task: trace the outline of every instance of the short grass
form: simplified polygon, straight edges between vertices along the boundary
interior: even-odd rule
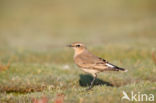
[[[0,103],[33,103],[33,100],[45,97],[48,99],[48,103],[59,103],[55,101],[61,95],[60,99],[64,97],[64,103],[128,103],[133,101],[121,100],[123,91],[127,92],[130,96],[131,90],[135,93],[152,94],[156,95],[156,29],[155,0],[143,0],[134,1],[136,0],[129,1],[119,0],[116,2],[109,0],[93,2],[81,0],[76,2],[71,0],[63,1],[59,0],[35,1],[28,0],[26,1],[14,0],[16,1],[2,1],[0,8],[3,15],[0,16],[0,93]],[[103,58],[116,65],[128,69],[127,73],[119,72],[104,72],[99,74],[93,89],[89,91],[85,91],[93,78],[88,74],[86,74],[75,65],[73,61],[73,50],[64,46],[74,41],[80,41],[85,43],[90,51],[98,56]]]
[[[105,72],[99,74],[94,87],[90,92],[85,90],[91,82],[92,78],[90,75],[84,73],[73,63],[72,58],[72,51],[64,49],[56,51],[48,52],[38,52],[26,51],[24,50],[21,52],[14,50],[14,54],[1,49],[1,59],[2,63],[7,65],[7,61],[10,60],[10,67],[6,70],[2,70],[0,73],[0,98],[0,102],[18,103],[16,102],[22,103],[26,102],[31,103],[33,98],[39,98],[43,96],[47,97],[49,101],[53,102],[58,94],[64,94],[65,98],[64,99],[65,103],[81,102],[83,103],[87,102],[93,103],[102,101],[104,103],[121,102],[122,92],[123,90],[129,93],[132,91],[136,92],[147,93],[147,94],[152,93],[156,96],[156,80],[155,73],[156,75],[155,65],[152,59],[151,51],[145,48],[141,49],[133,48],[131,49],[117,46],[113,48],[108,46],[104,48],[102,47],[93,47],[90,51],[102,57],[106,58],[115,64],[123,67],[129,70],[129,71],[125,73],[121,72]],[[129,101],[123,101],[124,103]]]

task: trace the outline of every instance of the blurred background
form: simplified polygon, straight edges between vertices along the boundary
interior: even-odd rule
[[[71,0],[18,0],[0,0],[0,48],[5,48],[26,49],[35,50],[39,51],[60,48],[67,44],[75,41],[79,41],[83,42],[87,44],[96,45],[102,45],[104,46],[108,44],[114,45],[115,44],[130,46],[133,46],[137,44],[144,45],[148,47],[155,46],[156,42],[156,0],[99,0],[95,1],[85,0],[77,0],[79,1]]]

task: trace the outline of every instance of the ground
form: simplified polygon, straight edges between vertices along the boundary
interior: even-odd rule
[[[58,94],[63,94],[65,103],[80,102],[82,103],[87,102],[93,103],[98,102],[110,103],[115,102],[121,102],[121,97],[123,96],[122,92],[125,91],[128,93],[131,93],[131,91],[150,94],[152,93],[156,96],[155,88],[156,90],[156,78],[155,76],[156,72],[155,67],[156,67],[152,58],[151,50],[148,48],[140,48],[139,44],[134,47],[129,47],[122,45],[118,45],[114,44],[112,47],[108,45],[103,47],[101,46],[97,47],[95,46],[90,49],[89,50],[95,54],[104,58],[119,66],[126,68],[129,72],[108,72],[100,73],[93,89],[89,91],[85,91],[91,81],[92,77],[89,75],[84,73],[73,63],[72,58],[73,52],[69,48],[56,50],[37,52],[39,51],[16,50],[12,50],[11,54],[7,49],[1,49],[1,60],[3,64],[3,69],[7,65],[7,61],[9,61],[10,66],[4,70],[0,70],[0,92],[1,90],[0,96],[0,100],[2,103],[9,102],[22,102],[20,103],[26,102],[31,103],[33,98],[39,98],[43,96],[47,97],[49,101],[54,101]],[[129,101],[123,100],[124,103]]]

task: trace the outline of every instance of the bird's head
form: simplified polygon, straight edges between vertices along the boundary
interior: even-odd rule
[[[83,43],[79,42],[75,42],[69,45],[66,46],[70,47],[74,49],[76,53],[79,53],[87,49],[86,48],[86,47]]]

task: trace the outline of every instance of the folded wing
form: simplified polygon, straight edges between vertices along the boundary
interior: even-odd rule
[[[100,71],[125,71],[125,69],[121,68],[110,63],[105,60],[94,55],[88,52],[86,53],[82,53],[82,54],[75,57],[74,60],[77,65],[82,68],[91,69],[96,69]]]

